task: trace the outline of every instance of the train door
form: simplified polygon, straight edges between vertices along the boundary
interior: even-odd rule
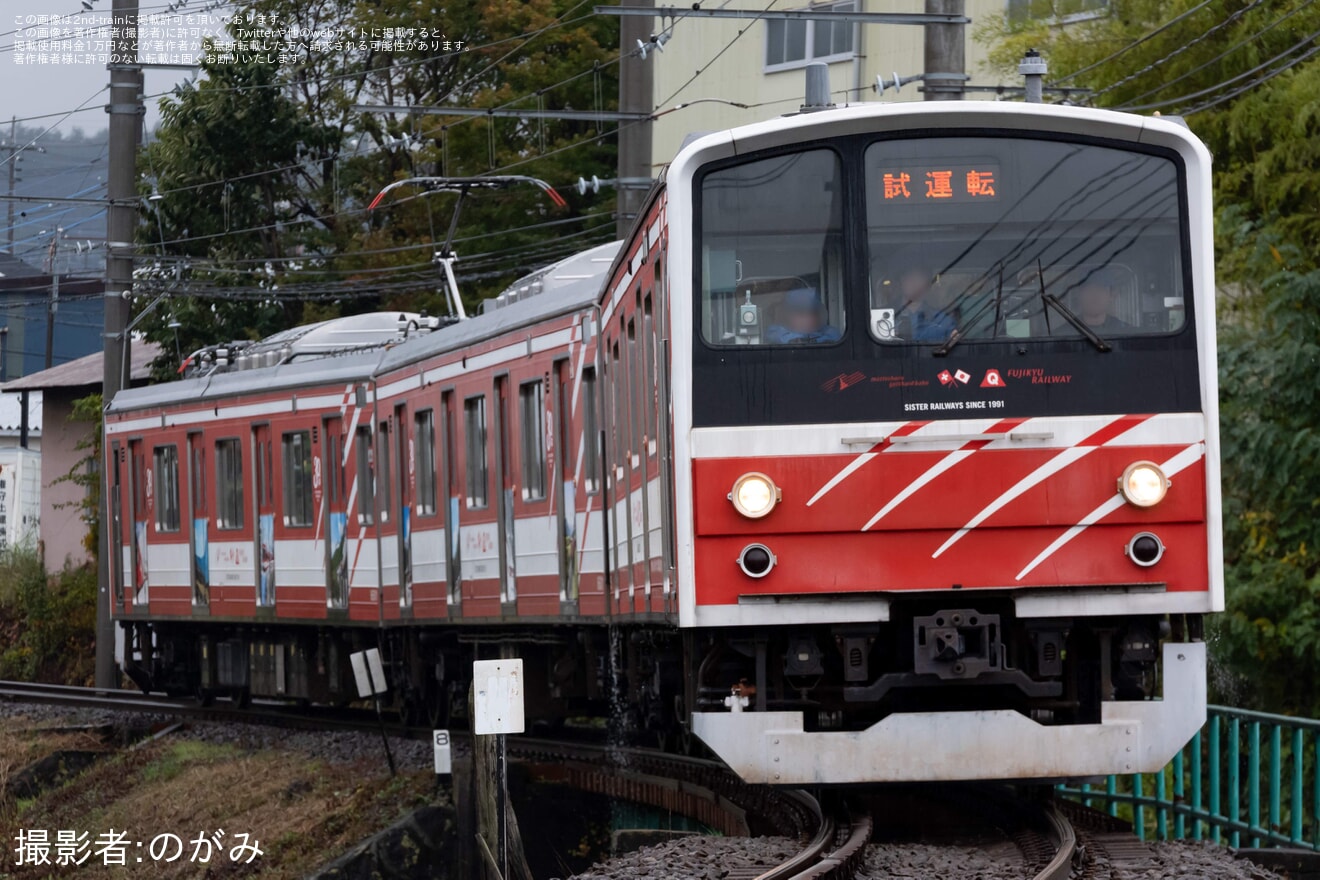
[[[347,544],[347,496],[345,480],[343,423],[339,415],[323,417],[319,465],[322,476],[321,501],[318,507],[323,513],[318,531],[325,536],[325,567],[328,608],[341,609],[348,607],[350,583],[349,550]],[[316,484],[314,471],[313,481],[314,493]]]
[[[445,506],[445,557],[448,603],[456,609],[461,603],[461,568],[460,516],[462,492],[462,485],[456,458],[456,428],[457,415],[454,408],[454,393],[452,389],[441,393],[441,444],[442,448],[440,484],[443,488],[443,502]]]
[[[658,438],[661,421],[659,414],[664,401],[659,396],[659,373],[662,367],[660,359],[652,293],[647,291],[641,303],[641,341],[639,346],[642,362],[640,395],[643,433],[640,452],[642,460],[645,535],[646,539],[645,574],[647,581],[647,611],[666,611],[668,583],[665,573],[663,529],[664,518],[663,491],[663,473],[661,465],[661,445]],[[657,281],[660,268],[656,266]]]
[[[496,396],[495,428],[496,432],[496,484],[499,488],[497,513],[499,526],[500,599],[502,605],[517,603],[516,564],[514,533],[514,476],[512,471],[511,440],[512,425],[509,415],[509,379],[506,374],[495,378]],[[506,609],[508,613],[517,613],[515,608]]]
[[[636,309],[628,321],[627,334],[629,369],[629,427],[630,449],[629,509],[632,565],[634,583],[639,587],[631,610],[635,612],[650,610],[651,586],[649,534],[650,522],[648,499],[650,473],[647,436],[647,413],[650,397],[646,339],[641,327],[641,288],[637,292]]]
[[[400,610],[411,609],[413,601],[412,536],[413,519],[411,504],[411,492],[416,470],[416,452],[415,445],[406,429],[406,404],[398,404],[394,409],[395,443],[394,457],[397,462],[394,494],[396,498],[399,595]]]
[[[190,431],[187,436],[187,480],[189,488],[189,514],[188,521],[191,565],[192,603],[194,607],[209,607],[210,584],[209,565],[209,521],[207,507],[205,452],[204,435],[199,431]]]
[[[608,563],[613,551],[610,545],[609,520],[611,515],[609,496],[604,488],[608,483],[609,458],[606,453],[608,447],[602,427],[602,404],[596,366],[587,366],[582,369],[580,393],[582,444],[574,472],[577,484],[584,497],[583,512],[575,523],[576,563],[580,609],[584,613],[607,614],[611,608],[611,594],[607,584],[615,582]],[[584,597],[582,588],[584,583],[590,598]]]
[[[112,606],[116,607],[123,601],[124,587],[129,579],[126,569],[124,551],[123,482],[122,470],[124,466],[125,450],[117,440],[111,444],[108,509],[110,514],[110,548],[112,563],[109,567]]]
[[[130,580],[133,605],[146,605],[149,599],[148,552],[148,537],[150,477],[145,458],[144,446],[141,439],[129,440],[130,504],[132,567]]]
[[[272,427],[267,423],[253,425],[251,447],[253,486],[252,510],[256,524],[253,538],[254,564],[253,569],[256,600],[256,606],[260,608],[274,608],[276,601],[276,579],[277,575],[275,529],[275,510],[273,438]]]
[[[555,494],[554,501],[561,603],[576,603],[578,595],[578,578],[575,540],[576,532],[576,485],[571,454],[571,396],[570,361],[562,358],[554,363],[552,388],[553,428],[548,444],[552,468],[551,480]]]

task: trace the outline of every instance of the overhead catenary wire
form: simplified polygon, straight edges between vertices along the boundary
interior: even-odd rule
[[[1145,98],[1149,97],[1191,77],[1225,58],[1243,47],[1251,44],[1276,27],[1314,4],[1317,0],[1305,0],[1305,1],[1253,34],[1239,41],[1212,58],[1172,79],[1160,83],[1155,87],[1129,99],[1128,104],[1133,105]]]
[[[1284,65],[1267,73],[1256,80],[1238,88],[1226,94],[1218,96],[1183,111],[1183,115],[1189,116],[1211,108],[1239,96],[1285,72],[1320,53],[1320,46],[1315,46],[1307,52]],[[1315,34],[1320,37],[1320,30]]]
[[[1052,86],[1057,86],[1100,67],[1152,39],[1170,28],[1217,1],[1218,0],[1203,0],[1194,7],[1184,12],[1109,55],[1080,69],[1057,78],[1048,84]]]
[[[1258,73],[1303,47],[1314,42],[1320,35],[1320,29],[1313,32],[1298,42],[1259,65],[1212,86],[1175,98],[1139,105],[1125,105],[1119,108],[1128,111],[1136,111],[1161,108],[1186,102],[1210,95],[1223,88]],[[1315,48],[1270,76],[1260,79],[1256,84],[1263,82],[1315,54]],[[1242,89],[1233,94],[1241,94],[1250,89]],[[1204,109],[1214,104],[1208,104],[1197,109]]]
[[[1266,0],[1254,0],[1236,10],[1224,19],[1191,39],[1180,43],[1175,49],[1159,59],[1119,79],[1093,91],[1089,97],[1091,100],[1108,93],[1151,72],[1238,21],[1248,13],[1262,4]]]

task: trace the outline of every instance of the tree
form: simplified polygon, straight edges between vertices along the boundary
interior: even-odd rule
[[[1320,621],[1315,613],[1320,606],[1320,398],[1320,385],[1313,379],[1320,360],[1320,270],[1296,271],[1278,248],[1268,244],[1262,249],[1273,270],[1257,291],[1235,305],[1235,319],[1226,324],[1220,352],[1221,413],[1224,474],[1224,515],[1228,613],[1217,624],[1216,653],[1252,685],[1231,696],[1267,709],[1316,717],[1320,710]],[[1265,267],[1259,258],[1251,263],[1261,272]]]
[[[163,197],[147,210],[138,240],[145,250],[158,241],[159,265],[144,270],[144,292],[167,291],[175,295],[142,325],[174,357],[173,319],[183,354],[206,344],[261,336],[310,320],[383,308],[444,310],[433,252],[448,226],[453,196],[393,199],[369,215],[364,208],[383,186],[399,178],[428,175],[471,176],[502,170],[538,176],[562,185],[613,167],[615,147],[594,123],[367,113],[353,109],[361,103],[407,107],[462,106],[590,109],[601,95],[608,110],[618,89],[609,63],[615,52],[617,23],[584,14],[569,0],[487,0],[445,8],[443,26],[450,48],[394,46],[369,39],[360,52],[300,43],[277,65],[219,57],[203,65],[203,81],[162,102],[163,124],[146,157]],[[532,268],[613,236],[605,195],[566,193],[569,209],[556,209],[536,190],[477,194],[465,208],[457,233],[460,277],[469,307]],[[382,0],[369,4],[340,0],[249,0],[230,26],[230,36],[243,40],[262,17],[299,30],[375,34],[426,27],[410,0]]]

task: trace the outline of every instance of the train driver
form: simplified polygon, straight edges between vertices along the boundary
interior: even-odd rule
[[[772,344],[815,344],[838,342],[842,337],[841,331],[828,323],[825,307],[813,288],[804,287],[790,290],[785,296],[780,308],[780,323],[771,324],[766,333],[766,341]]]
[[[1084,323],[1097,334],[1118,333],[1131,330],[1130,325],[1114,316],[1112,310],[1116,298],[1119,280],[1114,272],[1108,269],[1102,269],[1093,273],[1084,280],[1076,291],[1076,310]]]
[[[941,342],[948,338],[956,327],[954,319],[934,303],[932,294],[935,281],[935,273],[925,261],[909,258],[898,263],[896,277],[899,294],[895,317],[899,338],[924,342]]]

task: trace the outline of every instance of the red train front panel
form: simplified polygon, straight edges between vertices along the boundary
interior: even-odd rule
[[[1203,419],[1195,415],[1126,415],[1068,419],[1017,419],[903,423],[779,430],[771,439],[738,430],[704,432],[694,437],[695,568],[699,605],[736,605],[742,597],[931,590],[1151,584],[1175,592],[1205,592],[1208,587]],[[1166,500],[1152,509],[1125,504],[1116,487],[1126,467],[1141,460],[1157,462],[1172,482]],[[738,478],[751,471],[766,475],[783,495],[766,517],[752,521],[738,514],[728,496]],[[775,565],[761,578],[740,572],[736,561],[749,542],[763,543],[775,557]],[[1168,549],[1155,565],[1139,565],[1126,550],[1130,541],[1143,531],[1157,534]],[[847,455],[834,452],[847,444],[857,450]],[[748,456],[749,446],[765,452]]]

